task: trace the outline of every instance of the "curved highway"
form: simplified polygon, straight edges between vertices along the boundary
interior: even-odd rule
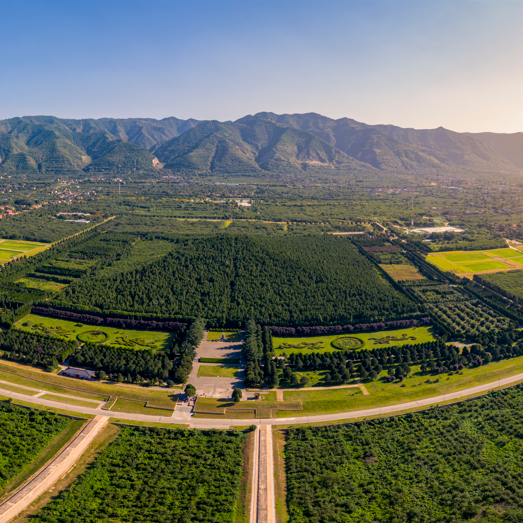
[[[159,416],[106,411],[99,408],[93,408],[71,405],[67,406],[63,403],[44,399],[40,397],[29,396],[1,389],[0,394],[18,400],[37,405],[46,406],[55,409],[71,411],[72,416],[76,413],[103,416],[131,421],[152,422],[170,424],[187,424],[192,428],[226,428],[231,426],[264,425],[287,425],[326,422],[369,417],[398,412],[421,407],[428,407],[454,400],[463,400],[470,396],[480,393],[489,391],[498,387],[515,384],[523,379],[523,373],[464,390],[399,404],[331,414],[308,415],[285,418],[259,419],[232,419],[225,416],[221,419],[215,418],[199,418],[189,417],[186,412],[176,410],[172,416]]]

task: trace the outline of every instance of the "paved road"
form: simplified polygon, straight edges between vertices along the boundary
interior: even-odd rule
[[[230,426],[266,425],[281,425],[324,422],[361,418],[439,404],[446,401],[464,399],[468,396],[491,390],[499,386],[511,385],[523,380],[523,372],[513,376],[461,391],[394,405],[332,414],[324,414],[312,416],[302,416],[289,418],[261,419],[242,419],[232,420],[226,416],[222,419],[187,418],[187,413],[175,411],[171,417],[106,411],[99,409],[71,405],[67,408],[72,414],[77,413],[111,417],[133,421],[158,422],[169,424],[185,424],[190,423],[191,428],[225,428]],[[64,410],[65,405],[62,403],[34,397],[8,391],[0,391],[0,394],[29,403],[46,406],[56,409]]]
[[[96,436],[107,422],[108,418],[98,416],[87,424],[78,436],[76,436],[63,451],[62,451],[49,463],[28,483],[0,506],[0,523],[6,523],[10,521],[24,510],[34,501],[53,485],[72,468],[79,458],[85,451]]]
[[[255,437],[255,446],[253,482],[252,489],[251,523],[275,523],[275,509],[274,486],[273,480],[274,476],[272,449],[272,431],[269,425],[263,425],[256,430]]]

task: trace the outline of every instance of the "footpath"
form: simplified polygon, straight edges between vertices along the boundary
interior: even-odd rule
[[[76,438],[56,457],[48,464],[28,483],[0,506],[0,523],[6,523],[10,521],[24,510],[70,470],[104,426],[108,420],[106,417],[98,416],[91,420]]]

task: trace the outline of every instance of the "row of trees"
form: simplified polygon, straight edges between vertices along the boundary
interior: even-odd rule
[[[98,316],[73,312],[64,310],[41,306],[32,306],[32,312],[38,315],[62,319],[79,323],[83,323],[95,325],[102,325],[122,329],[157,330],[175,332],[186,327],[186,323],[170,321],[141,320],[129,318],[121,318]]]
[[[46,336],[42,334],[10,329],[0,331],[0,350],[7,351],[4,357],[35,366],[41,367],[50,371],[58,367],[58,363],[63,363],[70,355],[74,353],[76,346],[74,342]]]
[[[413,327],[417,326],[430,325],[431,321],[430,317],[425,316],[418,319],[409,319],[350,325],[315,326],[303,327],[291,327],[269,326],[268,328],[274,336],[317,336],[338,334],[354,332],[369,332],[390,329],[396,329]]]

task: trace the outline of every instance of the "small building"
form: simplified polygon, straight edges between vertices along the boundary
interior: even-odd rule
[[[70,367],[60,372],[59,375],[70,377],[78,379],[89,380],[93,380],[95,377],[95,372],[84,369]]]

